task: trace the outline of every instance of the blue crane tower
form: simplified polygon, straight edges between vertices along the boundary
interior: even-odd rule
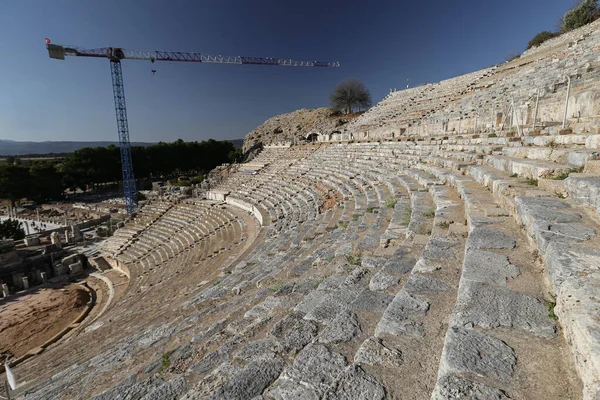
[[[121,65],[121,60],[127,59],[132,60],[147,60],[153,63],[157,61],[188,62],[216,63],[221,64],[242,64],[276,66],[305,67],[332,67],[336,68],[340,66],[339,62],[298,61],[278,58],[210,55],[190,52],[153,51],[126,50],[122,48],[108,47],[89,49],[52,44],[50,40],[46,38],[46,45],[50,58],[64,60],[66,56],[106,58],[110,61],[115,106],[121,159],[124,196],[127,214],[128,216],[135,210],[135,202],[136,186],[132,162],[129,133]]]

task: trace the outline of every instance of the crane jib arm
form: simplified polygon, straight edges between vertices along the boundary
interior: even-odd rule
[[[64,60],[66,56],[107,58],[113,61],[119,61],[124,59],[158,61],[196,62],[230,64],[240,64],[263,65],[304,67],[333,67],[337,68],[341,65],[337,62],[305,61],[298,61],[287,59],[263,57],[254,57],[210,55],[190,52],[148,51],[126,50],[121,48],[105,47],[107,48],[85,49],[51,44],[47,44],[47,48],[49,53],[50,58]]]

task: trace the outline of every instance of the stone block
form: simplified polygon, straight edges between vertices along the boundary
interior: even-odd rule
[[[589,175],[597,177],[600,177],[600,160],[588,160],[585,164],[584,170],[583,173]]]
[[[71,276],[79,274],[83,272],[83,268],[80,260],[78,262],[71,264],[68,267],[69,273]]]
[[[542,179],[538,179],[538,187],[541,189],[556,195],[560,195],[561,197],[565,197],[567,193],[565,187],[564,180]]]
[[[40,240],[39,237],[33,236],[35,237],[26,237],[24,240],[25,244],[27,247],[39,245],[40,244]]]
[[[504,209],[496,207],[486,207],[488,208],[484,208],[484,215],[488,217],[502,217],[509,216],[509,213]]]

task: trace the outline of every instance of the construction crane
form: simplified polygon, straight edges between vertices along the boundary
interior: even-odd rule
[[[124,195],[127,216],[134,212],[136,187],[131,157],[130,142],[124,93],[123,79],[121,65],[121,60],[147,60],[153,63],[157,61],[190,62],[195,62],[225,64],[241,64],[275,66],[304,67],[332,67],[336,68],[341,65],[337,62],[299,61],[277,58],[210,55],[192,52],[146,51],[128,50],[116,47],[109,47],[89,49],[52,44],[50,40],[46,37],[46,45],[50,58],[64,60],[66,56],[85,57],[107,58],[110,62],[121,158]]]

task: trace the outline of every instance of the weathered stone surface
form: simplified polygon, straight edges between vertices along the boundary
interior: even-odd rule
[[[178,376],[163,384],[157,388],[153,390],[141,398],[141,400],[174,400],[176,399],[187,390],[187,384],[185,378],[182,376]]]
[[[277,379],[284,367],[284,361],[278,356],[273,358],[264,358],[252,361],[222,387],[212,399],[218,400],[245,400],[260,395],[271,383]]]
[[[355,291],[348,289],[341,289],[334,292],[327,294],[319,304],[305,315],[305,319],[316,321],[320,323],[327,324],[332,321],[339,312],[348,306],[353,301],[357,294]]]
[[[321,391],[311,385],[304,385],[292,380],[282,377],[277,381],[275,386],[267,390],[266,393],[269,397],[278,400],[321,400]]]
[[[321,344],[309,344],[298,354],[292,366],[284,371],[285,378],[311,385],[323,391],[329,386],[333,384],[346,365],[346,359],[340,354],[332,351],[327,347]]]
[[[368,256],[368,255],[362,257],[361,265],[362,267],[371,268],[378,268],[385,264],[386,260],[385,258],[380,257]]]
[[[321,291],[316,290],[309,293],[305,297],[295,308],[294,311],[303,313],[307,313],[312,310],[322,302],[326,295],[326,294]]]
[[[314,323],[304,320],[302,314],[298,313],[291,313],[275,324],[270,333],[277,338],[279,342],[285,351],[297,352],[313,340],[317,336],[318,328]]]
[[[381,290],[385,290],[399,283],[400,279],[396,277],[389,275],[383,271],[378,271],[371,279],[369,285],[369,289],[374,291]]]
[[[249,342],[246,346],[234,354],[234,357],[246,361],[250,361],[259,358],[264,358],[273,357],[279,349],[280,347],[279,343],[275,340],[269,339],[264,339],[266,340],[261,340]]]
[[[515,279],[519,274],[519,268],[511,264],[507,256],[489,251],[477,250],[472,250],[466,253],[463,267],[462,278],[478,282],[486,283],[499,286],[506,286],[507,279]]]
[[[519,293],[506,288],[501,288],[476,282],[465,282],[461,286],[452,321],[458,326],[479,326],[485,328],[508,327],[521,329],[542,337],[551,338],[556,335],[556,326],[548,316],[548,310],[540,301],[530,296]]]
[[[374,365],[385,365],[395,367],[401,366],[403,362],[403,356],[401,351],[395,348],[385,345],[382,339],[375,337],[370,337],[361,344],[354,358],[354,362],[359,364]]]
[[[385,311],[381,319],[376,328],[375,334],[379,336],[383,333],[399,335],[405,335],[421,337],[425,334],[422,323],[416,320],[427,312],[429,308],[429,303],[422,298],[408,294],[405,290],[401,290],[396,296]]]
[[[467,249],[511,249],[515,247],[516,243],[515,239],[498,230],[485,228],[475,228],[470,232],[467,242]]]
[[[410,293],[427,292],[440,292],[449,290],[450,288],[448,285],[441,281],[418,274],[412,273],[403,289]]]
[[[319,342],[327,344],[346,342],[351,340],[362,333],[360,324],[356,314],[348,310],[342,310],[335,318],[321,333],[318,338]]]
[[[565,188],[569,194],[570,198],[580,203],[591,206],[599,212],[600,212],[600,177],[596,176],[588,176],[576,174],[571,174],[565,181]]]
[[[413,257],[409,256],[402,256],[398,258],[394,257],[387,261],[384,266],[383,271],[389,274],[394,275],[398,275],[405,274],[411,271],[417,261]]]
[[[229,343],[224,345],[216,350],[209,353],[200,359],[200,361],[191,368],[193,371],[201,374],[205,374],[213,370],[220,364],[228,360],[230,352],[232,351],[233,345]]]
[[[216,334],[223,330],[227,323],[227,319],[222,319],[212,324],[209,328],[199,333],[193,337],[192,342],[197,343],[204,342],[208,340]]]
[[[451,259],[455,258],[454,252],[451,249],[459,243],[456,239],[452,237],[437,236],[430,238],[422,254],[422,258],[429,259]]]
[[[337,289],[346,279],[348,275],[340,274],[335,274],[328,277],[318,286],[317,290],[329,291]]]
[[[513,375],[516,364],[516,358],[513,350],[503,342],[487,335],[470,330],[458,328],[451,328],[447,333],[445,345],[440,366],[441,375],[456,373],[461,374],[473,374],[508,383]]]
[[[365,267],[359,266],[359,267],[355,268],[346,279],[344,282],[344,285],[349,286],[354,285],[360,282],[370,271],[369,269]]]
[[[384,386],[374,378],[366,373],[359,367],[355,365],[350,365],[345,370],[333,386],[325,393],[324,400],[381,400],[386,398],[386,391]]]
[[[455,375],[446,375],[437,382],[436,387],[432,396],[432,400],[458,400],[462,399],[485,400],[507,400],[510,398],[501,390],[490,387],[484,384],[465,379]]]
[[[366,289],[361,292],[351,304],[351,308],[355,310],[360,310],[372,312],[383,312],[387,307],[394,297],[390,295],[384,293],[368,290],[370,289]]]
[[[251,309],[245,313],[244,318],[263,318],[268,316],[277,308],[282,307],[282,301],[276,297],[270,296],[260,303],[255,306]]]

